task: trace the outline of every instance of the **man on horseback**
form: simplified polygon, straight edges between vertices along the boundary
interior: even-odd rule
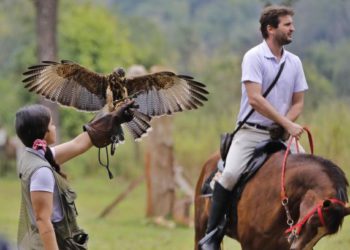
[[[206,235],[199,243],[202,250],[209,250],[220,249],[220,244],[224,235],[223,228],[217,229],[223,220],[229,204],[228,199],[246,165],[250,159],[257,144],[262,141],[270,138],[269,129],[272,125],[277,124],[284,128],[290,135],[299,138],[303,131],[303,127],[294,122],[302,112],[304,101],[304,93],[308,88],[300,58],[286,50],[283,46],[292,42],[292,35],[294,31],[293,17],[294,13],[291,8],[283,6],[269,6],[264,9],[260,18],[260,28],[264,41],[244,54],[242,64],[242,95],[240,109],[237,121],[238,126],[253,107],[255,111],[249,118],[239,131],[235,134],[226,159],[225,168],[221,176],[215,184],[212,199],[212,203],[207,226]],[[280,65],[285,62],[284,70],[269,95],[265,98],[262,93],[267,89],[279,70]]]

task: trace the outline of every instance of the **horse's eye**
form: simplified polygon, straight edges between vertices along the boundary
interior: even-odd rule
[[[332,203],[330,200],[325,200],[323,203],[323,207],[325,208],[330,206]]]

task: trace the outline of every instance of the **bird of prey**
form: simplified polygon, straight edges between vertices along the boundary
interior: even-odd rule
[[[206,101],[208,92],[205,85],[193,79],[193,77],[184,75],[178,75],[172,72],[162,72],[127,78],[123,69],[119,68],[115,69],[112,73],[104,75],[92,71],[74,62],[66,60],[62,60],[61,62],[45,61],[38,65],[31,66],[23,74],[27,76],[23,81],[26,87],[29,91],[39,94],[52,101],[84,111],[90,111],[95,112],[104,109],[108,112],[113,111],[117,103],[126,98],[134,99],[139,108],[134,111],[135,118],[126,125],[135,140],[143,135],[149,127],[149,122],[151,117],[164,115],[187,110],[196,109]]]

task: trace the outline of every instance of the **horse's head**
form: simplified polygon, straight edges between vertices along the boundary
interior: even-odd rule
[[[290,233],[289,240],[291,244],[291,250],[311,250],[322,237],[326,235],[335,234],[339,229],[342,224],[344,217],[350,214],[350,207],[347,207],[343,202],[336,199],[327,199],[317,203],[312,207],[308,207],[310,201],[302,202],[300,209],[300,218],[298,222]]]

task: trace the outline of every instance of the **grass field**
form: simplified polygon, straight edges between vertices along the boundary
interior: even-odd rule
[[[118,178],[116,178],[110,181],[105,175],[98,177],[91,177],[71,180],[72,185],[78,193],[77,207],[79,212],[78,220],[81,226],[89,233],[90,237],[89,248],[103,250],[116,250],[120,249],[127,250],[178,250],[193,249],[193,245],[194,229],[180,226],[172,229],[165,228],[151,224],[145,218],[145,186],[141,185],[137,188],[104,219],[98,219],[98,216],[107,205],[121,192],[125,189],[128,183]],[[2,178],[0,181],[1,199],[0,212],[0,233],[4,235],[9,241],[15,242],[16,236],[20,197],[19,186],[19,182],[14,178]],[[337,235],[325,238],[317,245],[316,250],[326,250],[330,249],[339,250],[345,250],[350,249],[350,217],[346,219],[342,229]],[[224,250],[233,250],[240,249],[239,245],[234,241],[230,239],[225,239]]]

